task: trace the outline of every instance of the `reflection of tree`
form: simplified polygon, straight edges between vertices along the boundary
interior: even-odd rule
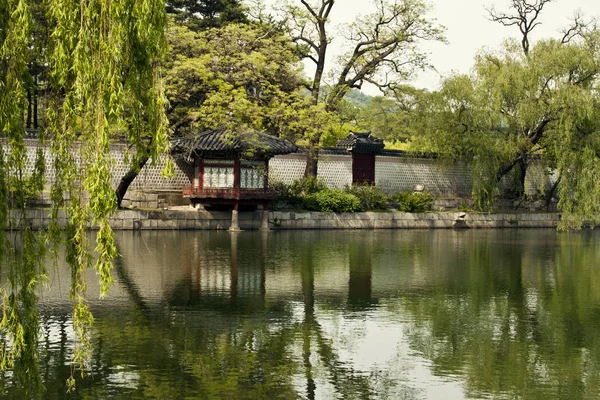
[[[151,255],[169,268],[167,275],[158,277],[164,291],[159,301],[146,293],[156,293],[141,273],[152,274],[149,258],[137,253],[140,265],[133,265],[134,251],[120,242],[125,262],[116,264],[116,274],[128,300],[116,310],[101,306],[96,312],[93,369],[79,385],[74,398],[110,398],[116,391],[131,398],[165,398],[181,396],[204,398],[381,398],[418,397],[418,388],[411,388],[413,376],[404,372],[422,360],[411,353],[419,352],[434,375],[462,381],[467,397],[596,399],[600,386],[600,311],[600,246],[592,233],[557,235],[553,231],[402,232],[364,234],[320,232],[253,234],[223,235],[169,234],[146,237],[148,248],[171,248],[167,257],[160,250]],[[63,398],[71,353],[70,337],[62,326],[70,326],[66,313],[43,311],[46,352],[40,359],[41,371],[47,378],[48,398]],[[401,329],[404,336],[395,358],[383,365],[363,367],[350,358],[368,335],[361,322],[383,321]],[[414,350],[406,354],[405,343]]]
[[[433,373],[441,375],[457,374],[465,377],[467,394],[476,398],[491,394],[502,397],[545,398],[596,398],[599,393],[599,374],[600,348],[597,333],[600,326],[600,291],[595,283],[600,283],[600,272],[597,268],[600,258],[600,247],[592,241],[586,242],[586,234],[559,235],[556,243],[547,239],[555,237],[553,232],[540,235],[539,240],[548,242],[529,246],[516,240],[505,243],[481,242],[472,244],[466,255],[451,262],[464,263],[464,273],[468,275],[468,285],[457,287],[451,284],[439,285],[428,294],[407,294],[401,306],[402,313],[407,312],[415,319],[410,334],[411,345],[433,362]],[[547,264],[539,263],[540,255],[546,255]]]
[[[335,393],[344,398],[351,398],[370,399],[375,392],[370,376],[355,370],[340,360],[332,340],[328,338],[315,315],[315,265],[313,255],[314,248],[313,244],[300,249],[302,256],[301,276],[304,305],[304,318],[302,322],[303,352],[303,358],[305,371],[307,398],[314,399],[316,386],[314,377],[311,353],[315,351],[319,361],[324,367],[327,372],[328,381],[335,388]],[[360,305],[364,298],[363,293],[368,293],[370,298],[370,268],[367,269],[368,273],[364,275],[362,267],[370,266],[370,262],[357,266],[360,276],[369,278],[367,282],[355,283],[354,293],[349,295],[349,300],[354,301],[357,289],[359,293],[358,298]],[[350,270],[350,280],[352,280],[354,271]],[[363,257],[362,261],[366,261]]]

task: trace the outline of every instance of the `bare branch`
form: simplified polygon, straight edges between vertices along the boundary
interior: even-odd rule
[[[567,28],[562,30],[562,35],[561,42],[564,44],[568,43],[578,37],[585,37],[588,33],[596,30],[598,22],[597,18],[592,18],[586,21],[581,13],[582,12],[576,12],[572,19],[571,25]]]
[[[518,26],[521,34],[521,44],[525,55],[528,55],[530,46],[529,37],[534,28],[541,24],[541,22],[536,22],[542,10],[546,4],[554,0],[535,0],[535,3],[530,0],[513,0],[510,8],[515,11],[511,13],[499,12],[493,7],[487,9],[488,14],[491,21],[497,22],[505,26]]]

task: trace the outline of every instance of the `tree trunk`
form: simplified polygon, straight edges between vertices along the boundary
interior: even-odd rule
[[[39,93],[37,79],[37,75],[35,75],[34,78],[34,86],[33,107],[33,127],[34,129],[38,129],[38,99]]]
[[[32,121],[32,100],[31,89],[27,89],[27,100],[28,106],[27,110],[26,127],[27,129],[31,129]]]
[[[555,182],[546,194],[545,207],[546,210],[549,210],[549,207],[555,192],[559,184],[561,177],[560,179],[560,175]]]
[[[130,185],[133,181],[138,175],[141,170],[146,164],[150,156],[146,155],[137,161],[137,163],[131,167],[129,171],[122,177],[120,183],[115,191],[117,198],[117,206],[121,209],[121,204],[124,197]]]
[[[527,160],[523,159],[516,165],[519,169],[519,186],[518,193],[519,197],[523,197],[525,193],[525,183],[528,164]]]
[[[304,176],[305,178],[310,177],[317,177],[318,169],[318,144],[311,141],[309,144],[307,158],[306,166]]]

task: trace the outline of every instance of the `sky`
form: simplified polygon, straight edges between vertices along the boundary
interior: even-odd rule
[[[432,90],[438,89],[441,76],[446,76],[452,72],[467,73],[473,64],[474,56],[483,48],[498,48],[505,39],[509,37],[520,39],[520,34],[517,27],[505,27],[489,20],[486,9],[493,5],[498,11],[509,10],[510,0],[428,0],[431,6],[430,16],[446,27],[446,37],[449,44],[435,43],[428,44],[424,47],[430,54],[430,61],[437,71],[422,72],[411,84]],[[538,20],[543,23],[532,32],[530,42],[549,37],[560,37],[560,30],[568,25],[576,11],[580,11],[586,17],[600,17],[600,0],[555,0],[546,4]],[[331,20],[333,26],[351,22],[361,13],[366,15],[371,8],[371,0],[337,0]],[[331,46],[329,66],[336,52],[341,52],[340,42],[334,41]],[[376,89],[367,87],[362,90],[369,95],[380,94]],[[305,71],[310,72],[311,66],[306,64]]]

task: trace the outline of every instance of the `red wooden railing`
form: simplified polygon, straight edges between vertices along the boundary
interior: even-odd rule
[[[270,199],[276,197],[276,193],[270,189],[255,189],[233,188],[199,188],[185,187],[183,190],[183,197],[194,198],[213,198],[236,199]]]

